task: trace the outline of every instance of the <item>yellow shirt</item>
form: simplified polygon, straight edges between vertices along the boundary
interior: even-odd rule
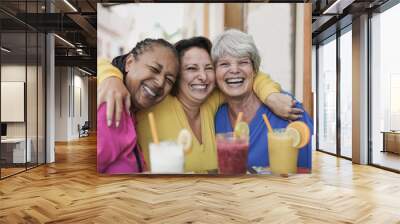
[[[152,137],[147,116],[149,112],[153,112],[156,123],[157,131],[159,135],[160,141],[167,140],[171,140],[175,141],[180,131],[184,128],[190,131],[192,136],[192,145],[191,152],[185,156],[185,164],[184,168],[185,172],[203,172],[209,170],[217,169],[217,155],[215,139],[214,122],[214,116],[218,106],[216,105],[213,106],[206,103],[200,107],[201,127],[201,144],[191,130],[188,120],[182,105],[176,97],[169,95],[162,102],[147,109],[141,111],[136,114],[138,142],[144,153],[145,160],[149,163],[149,143],[152,142]],[[216,96],[213,101],[219,104],[218,96]]]
[[[193,141],[191,152],[185,156],[185,172],[204,172],[208,170],[213,170],[218,168],[215,135],[214,116],[219,106],[224,102],[224,98],[219,90],[215,90],[200,108],[202,145],[196,138],[191,129],[186,115],[181,104],[177,98],[170,95],[165,98],[162,102],[147,109],[141,111],[136,114],[138,142],[144,154],[145,159],[148,166],[150,165],[149,154],[149,143],[152,142],[152,138],[147,115],[150,111],[154,113],[157,129],[160,141],[169,140],[175,141],[181,129],[185,128],[191,132]],[[257,96],[265,102],[266,98],[273,92],[280,92],[280,85],[271,80],[268,75],[260,72],[255,79],[253,88]],[[122,74],[119,70],[117,75],[115,69],[111,64],[99,60],[101,66],[98,65],[98,79],[100,82],[106,78],[112,76],[118,77],[122,79]]]
[[[121,79],[122,81],[123,77],[123,76],[120,70],[112,65],[112,64],[105,59],[98,59],[97,62],[97,72],[98,70],[97,79],[98,85],[105,79],[109,77],[116,77]]]

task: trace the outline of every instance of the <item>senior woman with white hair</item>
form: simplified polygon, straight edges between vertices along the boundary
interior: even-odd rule
[[[218,111],[215,118],[216,133],[224,133],[233,131],[233,124],[240,111],[243,112],[243,120],[249,124],[250,134],[248,157],[248,168],[257,167],[265,167],[269,166],[268,151],[268,143],[267,134],[268,130],[263,121],[262,114],[266,114],[273,128],[286,128],[288,121],[277,116],[257,98],[252,88],[255,76],[259,70],[261,59],[253,39],[251,35],[242,32],[238,30],[227,30],[216,38],[211,52],[216,71],[216,78],[217,84],[220,90],[226,97],[226,103],[221,106]],[[311,172],[311,141],[299,152],[298,167],[298,172]],[[312,131],[312,120],[305,111],[299,119],[307,124]],[[296,101],[295,107],[303,109],[301,104]]]

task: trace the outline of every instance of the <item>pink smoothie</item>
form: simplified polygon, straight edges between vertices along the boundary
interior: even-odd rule
[[[245,174],[247,170],[247,162],[248,146],[248,142],[243,140],[237,140],[221,138],[217,138],[218,163],[219,167],[219,173],[224,174]]]

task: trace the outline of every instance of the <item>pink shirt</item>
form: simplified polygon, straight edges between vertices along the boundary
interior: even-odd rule
[[[145,165],[142,153],[137,144],[137,138],[135,126],[135,121],[133,116],[131,116],[124,110],[121,116],[120,124],[118,128],[115,127],[115,122],[109,127],[107,126],[106,111],[106,105],[104,102],[99,108],[97,112],[97,169],[99,173],[118,174],[122,174],[142,172],[145,168]],[[138,160],[140,160],[141,169],[140,171]]]

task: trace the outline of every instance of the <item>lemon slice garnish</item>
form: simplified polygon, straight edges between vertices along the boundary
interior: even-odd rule
[[[292,139],[293,140],[292,145],[293,147],[298,148],[299,144],[300,146],[301,140],[301,136],[297,129],[290,127],[289,126],[286,130],[286,134],[290,136]]]
[[[235,137],[243,138],[244,137],[248,138],[249,137],[249,133],[250,133],[248,124],[246,122],[240,121],[242,122],[238,122],[235,127],[234,132]]]
[[[309,143],[310,139],[310,130],[306,124],[304,122],[300,121],[293,121],[295,122],[291,122],[287,127],[288,128],[293,128],[297,130],[300,135],[300,140],[301,138],[299,145],[295,146],[298,148],[302,148]]]
[[[191,133],[186,129],[182,129],[179,133],[177,140],[177,143],[181,145],[182,145],[183,149],[185,153],[186,154],[190,152],[191,151],[192,139]]]

